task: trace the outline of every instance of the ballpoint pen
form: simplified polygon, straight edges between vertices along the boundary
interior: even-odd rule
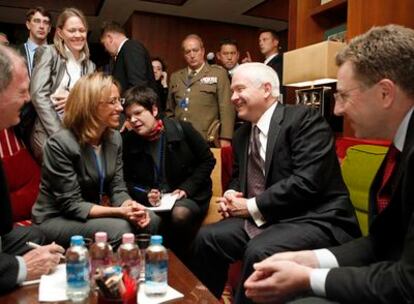
[[[33,242],[27,241],[26,244],[28,246],[32,248],[32,249],[36,249],[42,247],[42,246],[38,244]],[[60,258],[61,260],[65,260],[66,259],[64,255],[59,253]]]

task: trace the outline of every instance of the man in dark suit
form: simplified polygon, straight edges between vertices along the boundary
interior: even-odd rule
[[[319,297],[294,301],[294,303],[326,303],[330,300],[346,303],[414,303],[414,125],[414,30],[394,25],[375,27],[366,33],[353,39],[337,56],[336,61],[339,67],[335,111],[336,115],[346,115],[355,131],[356,137],[386,139],[393,142],[371,186],[369,204],[370,228],[369,235],[337,247],[312,251],[289,252],[275,255],[262,262],[255,265],[256,272],[245,282],[246,294],[256,302],[281,302],[291,296],[310,290]],[[264,294],[264,290],[273,290]]]
[[[26,245],[25,241],[43,242],[44,237],[40,230],[33,228],[13,228],[12,217],[12,212],[6,179],[4,175],[2,163],[0,158],[0,206],[1,210],[0,215],[0,294],[10,290],[15,286],[25,280],[39,278],[42,274],[46,274],[53,270],[60,260],[60,256],[64,251],[63,247],[53,244],[32,250]],[[2,72],[0,75],[0,130],[16,125],[20,120],[19,115],[22,107],[29,99],[29,80],[25,63],[22,57],[13,50],[0,45],[0,69]]]
[[[307,107],[284,106],[276,101],[280,90],[277,76],[273,69],[261,63],[245,63],[236,68],[232,81],[232,101],[236,108],[239,117],[247,121],[236,132],[234,139],[234,154],[233,179],[229,188],[219,200],[221,212],[226,219],[215,224],[203,227],[194,242],[192,268],[194,272],[207,287],[219,298],[223,289],[229,264],[242,258],[243,264],[241,278],[241,285],[236,292],[235,303],[250,302],[245,298],[242,283],[253,272],[253,264],[274,253],[293,249],[312,249],[330,245],[338,245],[361,235],[340,171],[331,131],[324,119],[315,111]]]
[[[273,30],[269,29],[262,29],[259,33],[259,47],[261,52],[265,58],[264,63],[265,64],[273,68],[276,72],[278,76],[280,84],[280,93],[283,94],[281,98],[285,98],[285,88],[282,86],[283,82],[283,55],[279,53],[279,37],[277,33]]]
[[[112,74],[120,83],[123,91],[137,85],[150,87],[158,93],[151,62],[148,52],[142,43],[128,38],[126,36],[125,30],[118,24],[114,22],[108,22],[104,24],[101,33],[101,41],[107,51],[115,60],[112,72]]]

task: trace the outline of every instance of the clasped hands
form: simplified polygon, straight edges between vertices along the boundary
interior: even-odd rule
[[[223,197],[218,198],[217,201],[219,205],[219,211],[223,218],[236,217],[246,218],[251,217],[247,208],[247,199],[243,197],[243,193],[235,191],[226,191]]]
[[[150,217],[146,208],[142,205],[133,200],[128,200],[124,201],[121,206],[122,212],[122,216],[132,223],[141,228],[145,228],[150,222]]]
[[[309,250],[303,250],[305,251],[285,252],[275,254],[254,265],[254,271],[244,283],[245,291],[247,297],[258,303],[283,303],[291,297],[297,295],[310,289],[310,275],[312,268],[319,268],[319,263],[314,252]]]

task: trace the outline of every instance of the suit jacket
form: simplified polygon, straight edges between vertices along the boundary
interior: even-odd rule
[[[137,85],[150,87],[157,92],[152,65],[149,54],[144,45],[137,41],[128,39],[124,44],[117,56],[113,69],[112,74],[120,83],[123,91]]]
[[[56,91],[62,80],[66,71],[66,59],[59,55],[54,45],[40,46],[36,50],[34,61],[34,66],[30,86],[30,92],[33,105],[37,113],[35,124],[32,132],[31,145],[36,154],[41,154],[42,147],[47,138],[62,128],[61,121],[53,106],[50,96]],[[95,66],[89,59],[82,62],[82,75],[93,73],[95,70]]]
[[[283,94],[284,100],[286,99],[286,91],[284,86],[283,85],[283,54],[280,53],[277,55],[268,62],[267,65],[273,68],[276,72],[278,76],[280,85],[280,93]]]
[[[1,209],[0,216],[0,237],[11,231],[13,226],[12,219],[12,211],[6,178],[4,174],[2,162],[0,158],[0,205]],[[0,249],[0,293],[4,293],[12,289],[16,285],[19,268],[18,261],[14,256],[4,253],[3,254]]]
[[[206,139],[208,129],[215,119],[221,121],[220,137],[226,139],[231,139],[233,134],[235,115],[235,111],[233,106],[230,101],[230,86],[226,70],[220,66],[214,65],[210,66],[206,62],[204,66],[199,73],[192,78],[191,82],[188,82],[188,71],[187,67],[172,74],[170,81],[168,94],[166,115],[170,117],[174,116],[178,119],[190,122],[197,131]],[[188,105],[187,110],[179,104],[185,99],[188,98]]]
[[[336,299],[343,303],[414,303],[414,177],[414,115],[411,115],[405,142],[396,175],[396,186],[389,204],[378,216],[376,212],[376,197],[382,177],[383,163],[371,187],[370,198],[370,216],[372,220],[369,236],[361,238],[336,248],[330,249],[336,257],[341,267],[330,270],[327,277],[326,290],[328,298]],[[358,266],[356,267],[342,267],[343,266]]]
[[[183,190],[187,193],[187,197],[207,207],[212,193],[212,183],[210,177],[211,172],[215,164],[215,160],[207,144],[197,131],[189,123],[181,122],[175,122],[165,117],[164,122],[165,133],[164,150],[165,177],[169,187],[168,191],[172,191],[178,188]],[[124,156],[124,172],[129,192],[133,198],[140,202],[144,203],[148,203],[147,193],[140,192],[133,189],[134,185],[146,189],[157,188],[156,180],[154,172],[154,161],[147,148],[150,143],[132,131],[123,134],[124,144],[123,154]]]
[[[256,197],[256,202],[259,210],[268,224],[274,224],[280,222],[304,222],[313,223],[323,228],[337,243],[342,243],[352,238],[360,236],[360,232],[353,208],[350,202],[347,190],[342,178],[330,127],[317,111],[303,106],[286,106],[278,103],[272,116],[267,141],[265,165],[265,191]],[[233,179],[230,184],[229,189],[240,191],[247,195],[247,169],[249,142],[251,127],[251,123],[245,123],[237,130],[233,140],[234,154]]]
[[[62,129],[48,139],[45,145],[40,190],[38,198],[32,210],[32,216],[35,223],[39,224],[52,217],[61,216],[81,221],[86,221],[90,210],[94,204],[99,203],[99,193],[100,189],[99,176],[93,147],[88,144],[80,146],[77,139],[69,129]],[[102,153],[105,169],[104,192],[109,196],[112,206],[120,206],[129,196],[123,179],[122,164],[122,140],[118,131],[109,130],[102,143]]]

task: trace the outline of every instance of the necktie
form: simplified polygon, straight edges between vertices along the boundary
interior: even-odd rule
[[[390,201],[392,193],[392,187],[391,178],[397,166],[398,158],[400,153],[398,149],[392,144],[390,147],[388,152],[386,156],[382,179],[381,183],[380,188],[377,194],[377,208],[379,213],[386,208]]]
[[[188,74],[188,80],[190,83],[196,74],[196,70],[191,70]]]
[[[265,189],[265,180],[263,171],[264,167],[264,161],[260,155],[260,148],[261,146],[259,138],[260,131],[257,126],[254,126],[252,130],[252,134],[250,142],[250,152],[248,160],[247,171],[247,194],[249,198],[254,197],[262,193]],[[244,225],[244,229],[251,239],[263,231],[253,223],[250,219],[246,219]]]

